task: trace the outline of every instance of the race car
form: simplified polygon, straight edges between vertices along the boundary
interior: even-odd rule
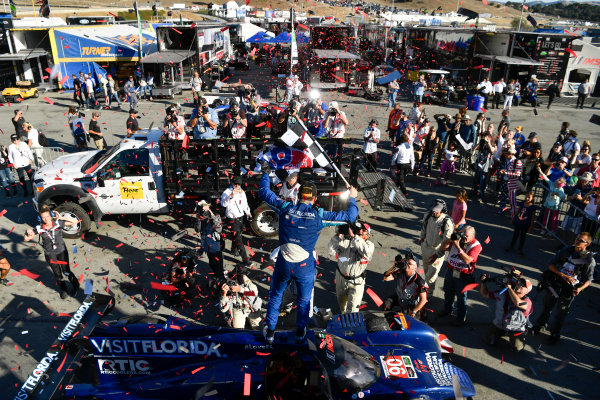
[[[0,99],[2,99],[2,102],[17,102],[32,97],[37,98],[39,97],[39,93],[37,88],[25,87],[12,87],[10,88],[6,88],[2,91]]]
[[[115,303],[113,297],[92,293],[81,305],[44,358],[24,383],[15,399],[187,399],[333,399],[441,399],[470,398],[476,394],[473,384],[465,372],[445,360],[442,356],[443,348],[452,349],[435,331],[420,321],[399,313],[356,313],[333,316],[323,328],[310,328],[304,341],[296,344],[295,331],[276,331],[274,344],[267,344],[259,331],[205,326],[170,318],[164,321],[121,321],[97,324],[102,316],[107,314]]]

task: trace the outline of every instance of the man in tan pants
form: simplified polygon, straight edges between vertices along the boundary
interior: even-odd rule
[[[435,282],[437,278],[444,261],[444,256],[437,258],[431,263],[429,261],[432,255],[436,253],[442,242],[449,238],[454,230],[454,225],[451,217],[447,215],[447,210],[445,202],[440,199],[436,199],[429,212],[425,215],[423,224],[420,235],[420,239],[425,281],[430,287],[429,293],[433,296]]]
[[[364,291],[365,281],[365,272],[368,264],[373,256],[374,248],[374,244],[369,240],[371,232],[369,225],[356,221],[347,233],[339,233],[333,236],[329,244],[329,255],[337,257],[336,286],[336,294],[341,313],[345,313],[358,312]]]

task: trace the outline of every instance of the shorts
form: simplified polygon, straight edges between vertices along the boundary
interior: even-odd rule
[[[441,174],[443,174],[447,172],[451,174],[452,174],[455,172],[455,168],[454,161],[452,161],[444,160],[444,161],[441,166],[440,170]]]

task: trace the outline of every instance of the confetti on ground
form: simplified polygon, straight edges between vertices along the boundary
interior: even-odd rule
[[[246,396],[250,396],[251,386],[251,374],[247,373],[245,373],[244,376],[244,388],[243,395]]]
[[[0,212],[0,217],[4,216],[7,212],[7,210],[5,209]]]
[[[380,307],[383,303],[383,302],[380,298],[371,288],[367,288],[366,293],[368,294],[378,307]]]
[[[26,269],[22,269],[18,271],[23,275],[35,280],[39,278],[39,275],[31,272]]]
[[[465,293],[467,291],[472,290],[478,287],[479,285],[479,283],[473,283],[465,285],[461,292],[461,293]]]
[[[162,283],[156,282],[151,282],[151,286],[153,289],[167,291],[176,291],[178,290],[175,286],[171,285],[163,285]]]
[[[54,103],[52,100],[47,97],[44,97],[43,100],[44,100],[51,105],[55,104]]]

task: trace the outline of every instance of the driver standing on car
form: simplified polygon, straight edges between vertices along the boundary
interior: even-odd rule
[[[279,211],[279,236],[280,252],[274,268],[269,294],[269,299],[263,332],[267,343],[274,343],[274,331],[276,327],[284,291],[290,282],[295,281],[298,291],[297,305],[298,303],[296,340],[300,342],[304,340],[309,319],[310,298],[314,286],[316,262],[313,253],[319,234],[323,227],[323,220],[354,222],[358,215],[358,210],[355,199],[357,192],[354,187],[349,187],[350,195],[347,210],[335,212],[325,211],[314,206],[317,196],[316,186],[310,182],[303,184],[300,190],[298,203],[294,204],[279,198],[270,188],[270,167],[265,162],[262,166],[263,174],[260,181],[258,197]]]
[[[70,269],[68,252],[62,234],[62,230],[66,227],[73,226],[80,222],[75,218],[56,214],[47,207],[44,206],[39,210],[40,224],[35,227],[36,231],[28,228],[24,236],[24,240],[29,241],[33,240],[37,232],[40,236],[46,260],[52,270],[59,288],[61,300],[67,298],[67,286],[65,280],[61,279],[63,274],[68,278],[73,288],[72,292],[68,294],[75,296],[79,287],[79,283],[77,279]]]

